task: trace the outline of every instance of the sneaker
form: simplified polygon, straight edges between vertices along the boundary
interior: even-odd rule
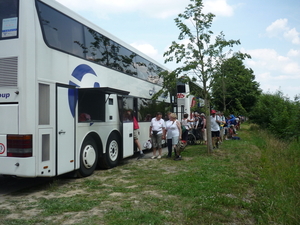
[[[137,158],[138,159],[140,159],[144,157],[145,155],[144,154],[140,154]]]
[[[160,159],[161,157],[162,156],[158,155],[157,159]]]
[[[151,159],[155,159],[156,157],[157,156],[152,156]]]
[[[182,160],[181,156],[178,156],[173,160],[177,161]]]

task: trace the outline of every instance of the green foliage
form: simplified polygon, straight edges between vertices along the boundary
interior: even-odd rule
[[[299,123],[300,104],[291,101],[286,97],[283,96],[282,92],[279,91],[274,94],[262,94],[259,98],[257,103],[254,108],[253,112],[251,113],[250,118],[253,122],[257,123],[260,127],[265,128],[272,132],[276,137],[288,140],[299,137],[299,129],[300,121]]]
[[[242,60],[246,57],[248,58],[251,57],[247,55],[243,55],[239,53],[228,59],[224,60],[221,64],[219,71],[215,75],[214,80],[212,88],[213,102],[214,107],[225,112],[226,111],[239,115],[246,115],[251,111],[257,100],[261,92],[259,89],[259,83],[255,81],[255,76],[252,70],[245,67]]]
[[[232,47],[240,44],[240,40],[226,40],[223,32],[216,36],[214,40],[212,40],[213,32],[211,29],[212,23],[215,15],[211,13],[204,14],[202,11],[204,6],[202,0],[191,0],[191,3],[186,7],[184,12],[180,14],[175,19],[175,23],[179,30],[179,34],[178,38],[179,42],[173,41],[172,44],[164,54],[165,62],[177,61],[175,62],[181,65],[170,73],[163,75],[166,81],[183,76],[191,77],[191,81],[197,81],[202,88],[198,96],[204,99],[205,105],[204,111],[207,115],[210,108],[211,92],[211,88],[213,83],[214,77],[227,53],[222,52],[226,50],[230,52]],[[209,152],[212,152],[211,136],[208,136],[208,140]],[[207,123],[208,132],[210,133],[210,119]],[[163,87],[167,88],[170,83],[164,82]]]
[[[199,94],[205,98],[209,97],[210,83],[217,68],[216,67],[215,62],[219,60],[224,48],[229,47],[233,47],[233,45],[240,44],[240,42],[235,40],[225,40],[223,33],[219,34],[213,42],[210,40],[213,33],[210,29],[211,28],[213,19],[215,15],[211,13],[206,14],[202,13],[203,5],[202,0],[191,0],[192,3],[187,6],[185,11],[175,19],[176,26],[179,28],[180,32],[178,37],[179,41],[187,40],[188,44],[183,44],[173,41],[168,51],[163,54],[166,57],[165,62],[177,61],[175,63],[182,63],[182,66],[180,66],[170,73],[163,75],[165,80],[170,81],[182,76],[187,76],[192,77],[192,80],[198,80],[201,84],[203,93]],[[168,81],[164,86],[169,85]],[[190,20],[190,24],[186,22]]]

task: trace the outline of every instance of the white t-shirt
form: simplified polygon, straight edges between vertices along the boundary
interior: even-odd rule
[[[158,134],[162,134],[162,129],[166,127],[165,125],[165,121],[163,119],[157,120],[155,116],[153,119],[152,117],[151,123],[152,131],[158,131]]]
[[[176,121],[172,121],[170,120],[166,122],[167,135],[167,139],[170,139],[174,137],[179,137],[179,130],[177,124],[177,119]]]
[[[182,119],[181,123],[183,127],[184,125],[186,129],[189,130],[190,128],[190,126],[187,120],[189,119]]]
[[[220,129],[220,127],[216,120],[219,120],[219,117],[216,115],[215,117],[211,116],[210,115],[211,123],[211,131],[219,131]]]

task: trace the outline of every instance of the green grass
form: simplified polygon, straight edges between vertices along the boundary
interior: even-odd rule
[[[284,143],[275,139],[263,131],[259,130],[257,126],[243,125],[239,133],[241,140],[237,141],[225,141],[213,154],[207,154],[206,146],[200,145],[188,146],[182,154],[184,160],[178,161],[164,158],[160,160],[152,160],[148,159],[125,161],[119,166],[113,169],[97,171],[90,177],[79,179],[56,179],[47,187],[43,186],[34,190],[42,192],[42,196],[31,196],[35,193],[19,193],[16,197],[12,196],[4,202],[0,216],[1,224],[7,225],[16,224],[105,224],[111,225],[146,224],[297,224],[300,220],[300,164],[299,143]]]
[[[256,189],[257,198],[260,200],[254,205],[253,209],[259,223],[263,224],[266,222],[274,222],[278,224],[299,224],[300,218],[300,150],[300,144],[295,142],[293,143],[286,143],[273,138],[265,132],[259,132],[256,137],[256,139],[267,140],[261,149],[260,166],[260,177],[261,179]]]

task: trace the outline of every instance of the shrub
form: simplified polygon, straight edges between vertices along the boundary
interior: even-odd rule
[[[250,115],[250,119],[261,127],[267,129],[273,133],[276,137],[289,140],[295,138],[299,137],[299,129],[300,121],[299,123],[300,115],[300,107],[299,103],[291,101],[288,97],[283,96],[282,92],[279,91],[274,94],[262,94],[259,99]]]

